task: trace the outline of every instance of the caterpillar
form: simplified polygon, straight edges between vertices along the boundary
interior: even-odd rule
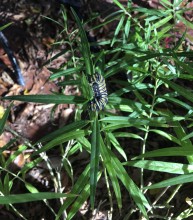
[[[94,95],[93,98],[90,102],[90,106],[89,106],[92,111],[96,111],[103,110],[108,101],[108,96],[106,86],[105,80],[103,76],[101,74],[97,73],[90,77],[90,82],[92,89]]]

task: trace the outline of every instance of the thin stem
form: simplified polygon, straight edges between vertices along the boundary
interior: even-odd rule
[[[153,111],[155,104],[156,100],[156,96],[158,87],[158,81],[160,80],[156,79],[155,80],[155,84],[154,89],[153,98],[150,110],[149,117],[150,118],[152,117]],[[146,144],[149,133],[150,127],[149,125],[144,127],[146,128],[144,129],[146,129],[143,141],[142,149],[141,153],[144,154],[146,150]],[[142,167],[141,172],[141,187],[140,185],[141,190],[143,189],[144,185],[144,170]],[[144,160],[144,158],[141,159]]]
[[[155,206],[155,205],[159,200],[166,192],[170,187],[169,185],[168,187],[167,187],[162,191],[161,192],[155,200],[152,205]]]
[[[169,204],[170,202],[174,197],[179,190],[181,188],[182,184],[179,185],[178,184],[176,188],[166,202],[166,204]]]
[[[107,187],[110,204],[110,208],[109,215],[110,216],[112,217],[108,219],[111,219],[112,218],[113,208],[112,194],[111,194],[109,182],[106,170],[106,168],[104,172],[105,176],[105,180]]]

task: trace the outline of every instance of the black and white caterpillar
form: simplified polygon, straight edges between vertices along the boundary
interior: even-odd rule
[[[90,108],[92,111],[96,111],[103,110],[108,101],[108,96],[106,86],[105,80],[103,76],[101,74],[97,73],[90,78],[90,83],[92,88],[93,94],[93,98],[90,102]]]

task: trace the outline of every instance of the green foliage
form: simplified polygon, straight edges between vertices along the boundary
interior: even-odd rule
[[[7,28],[8,27],[14,23],[11,22],[7,24],[1,27],[0,26],[0,31],[1,31]]]
[[[6,122],[9,115],[10,109],[11,111],[12,103],[7,109],[4,114],[3,116],[0,120],[0,135],[3,133]]]
[[[193,134],[191,130],[193,117],[192,106],[193,98],[191,85],[193,77],[192,59],[193,53],[189,48],[183,48],[183,43],[186,38],[186,32],[182,33],[181,37],[168,46],[166,40],[173,40],[175,36],[172,30],[177,22],[182,21],[188,28],[193,26],[183,16],[184,9],[180,5],[181,1],[175,1],[161,0],[163,9],[148,9],[140,7],[134,8],[129,0],[127,6],[123,5],[118,1],[114,0],[115,5],[120,9],[107,17],[102,24],[92,28],[96,29],[111,22],[117,21],[117,25],[110,39],[96,44],[102,47],[101,52],[95,54],[91,53],[84,29],[84,25],[73,10],[73,15],[79,28],[69,33],[67,14],[63,11],[64,24],[59,24],[66,35],[65,43],[69,46],[64,53],[70,52],[72,56],[70,61],[58,70],[52,69],[50,80],[54,80],[67,77],[58,84],[64,88],[68,85],[76,85],[82,96],[68,96],[61,94],[5,97],[4,99],[34,102],[62,104],[76,104],[76,114],[72,123],[42,138],[33,147],[35,151],[32,156],[37,156],[59,146],[66,149],[65,154],[61,149],[61,154],[67,161],[78,151],[87,151],[90,155],[90,162],[71,188],[71,193],[79,196],[75,197],[68,197],[56,215],[57,220],[62,214],[67,212],[67,219],[72,219],[86,200],[90,197],[91,208],[94,209],[97,184],[104,175],[112,213],[115,206],[111,200],[115,200],[120,211],[124,205],[123,192],[129,193],[127,204],[134,202],[124,219],[134,219],[132,213],[137,210],[139,215],[145,219],[149,218],[149,213],[156,218],[157,210],[155,205],[148,196],[147,190],[178,185],[182,186],[186,183],[192,182],[193,170],[193,145],[191,140]],[[108,103],[104,111],[92,112],[88,110],[88,103],[93,95],[87,78],[97,72],[105,76],[108,90]],[[145,174],[147,169],[148,172],[154,171],[168,174],[167,180],[162,179],[161,181],[149,186]],[[191,215],[192,206],[186,210],[181,210],[181,214],[172,213],[179,219],[184,219]],[[171,196],[162,203],[169,214],[169,204],[178,191],[172,188]],[[140,185],[127,169],[129,167],[131,171],[134,167],[140,169]],[[9,190],[3,187],[4,183],[0,181],[0,190],[9,194]],[[8,113],[9,109],[1,122],[1,131]],[[132,149],[138,149],[139,155],[132,155]],[[159,214],[160,218],[167,219],[169,216]],[[25,167],[20,173],[26,173],[29,168]],[[68,150],[66,142],[73,141]],[[150,145],[155,142],[160,147],[156,148]],[[44,145],[40,149],[36,146],[40,143]],[[51,61],[61,55],[61,53],[54,56]],[[89,120],[85,121],[85,111]],[[178,162],[178,158],[183,158],[183,162]],[[24,196],[23,202],[30,198]],[[81,57],[77,55],[77,51],[81,53]],[[7,197],[7,201],[11,201],[11,197]],[[73,47],[76,43],[79,49]],[[14,155],[7,163],[14,159]],[[49,198],[42,195],[42,199]],[[178,175],[173,178],[172,174]]]
[[[73,194],[69,195],[62,193],[46,193],[42,192],[44,193],[29,193],[18,195],[11,195],[4,197],[5,196],[0,196],[0,204],[10,204],[27,202],[36,201],[44,199],[51,199],[65,197],[73,197]]]

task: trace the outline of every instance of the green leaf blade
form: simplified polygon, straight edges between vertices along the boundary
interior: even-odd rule
[[[95,114],[95,116],[93,124],[91,142],[91,153],[90,170],[90,191],[91,207],[94,211],[94,206],[96,190],[97,182],[98,171],[100,154],[100,126],[98,120],[98,114]]]

